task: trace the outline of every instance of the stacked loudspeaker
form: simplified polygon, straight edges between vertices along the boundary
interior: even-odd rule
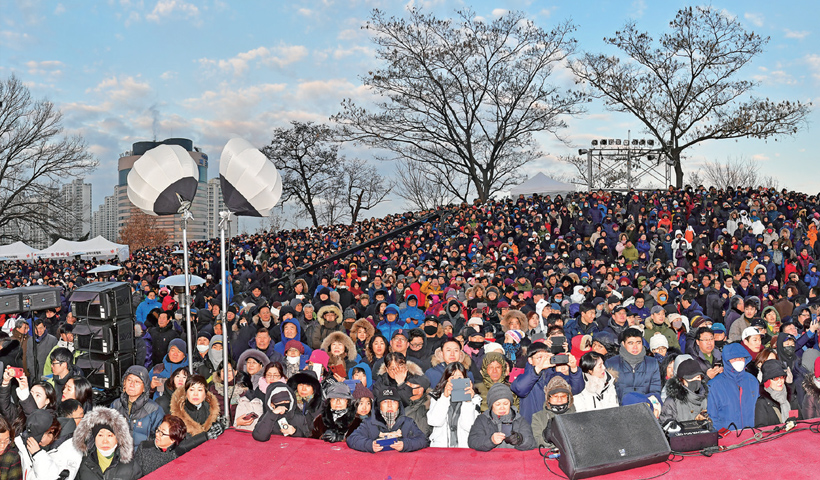
[[[94,387],[105,390],[120,388],[123,373],[131,366],[135,364],[135,343],[134,336],[135,314],[131,299],[130,286],[124,282],[96,282],[81,287],[74,291],[70,299],[72,312],[77,321],[73,331],[75,339],[75,350],[81,353],[75,363]]]
[[[61,289],[57,287],[41,286],[29,286],[0,291],[0,314],[14,314],[18,313],[40,311],[61,306]]]

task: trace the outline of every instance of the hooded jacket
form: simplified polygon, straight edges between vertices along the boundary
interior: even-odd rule
[[[512,392],[520,398],[520,413],[529,423],[534,414],[542,409],[545,402],[545,395],[544,390],[554,376],[560,376],[564,378],[571,387],[573,395],[581,392],[584,388],[584,382],[580,368],[566,376],[556,371],[555,367],[544,369],[538,375],[531,364],[527,362],[524,372],[517,376],[511,385]]]
[[[492,442],[491,438],[493,434],[502,431],[502,422],[496,416],[492,414],[492,409],[489,409],[477,417],[470,432],[468,442],[470,448],[479,451],[490,451],[496,448],[514,448],[521,451],[532,450],[538,446],[532,434],[532,429],[530,425],[524,417],[518,413],[515,407],[511,407],[510,412],[512,419],[511,424],[513,432],[521,434],[522,438],[522,442],[516,446],[503,442],[497,445]]]
[[[286,352],[286,343],[290,340],[295,340],[300,342],[303,346],[305,350],[304,355],[310,356],[312,352],[312,348],[304,342],[301,342],[302,335],[302,330],[300,322],[295,318],[289,318],[279,324],[281,341],[274,345],[274,350],[284,356]],[[284,326],[287,324],[293,324],[297,330],[297,334],[295,338],[286,338],[284,332]]]
[[[673,377],[665,384],[667,396],[662,408],[659,419],[660,423],[663,424],[669,420],[673,420],[678,422],[694,420],[703,411],[707,409],[707,403],[708,387],[706,383],[702,383],[700,389],[696,392],[690,391],[677,377]]]
[[[374,379],[374,384],[373,391],[379,391],[387,387],[394,387],[401,400],[401,403],[404,408],[403,414],[411,418],[415,424],[425,435],[429,434],[429,429],[426,418],[428,410],[426,404],[428,396],[425,392],[419,399],[413,400],[413,389],[409,384],[413,384],[418,385],[423,388],[426,393],[431,384],[418,365],[409,360],[406,362],[407,370],[407,375],[404,383],[400,385],[388,375],[386,366],[383,362],[379,368]]]
[[[593,391],[592,385],[586,374],[584,374],[585,384],[584,390],[577,395],[573,395],[574,406],[576,412],[609,408],[618,407],[619,405],[615,384],[619,373],[609,368],[606,372],[602,387],[599,391]]]
[[[338,342],[344,345],[346,353],[340,356],[344,363],[344,371],[346,372],[355,365],[358,356],[356,347],[353,341],[345,333],[336,331],[331,333],[326,337],[322,341],[320,348],[325,351],[330,355],[330,347],[334,342]]]
[[[356,346],[356,351],[362,359],[368,358],[366,352],[368,343],[375,333],[375,328],[373,324],[366,319],[360,319],[353,323],[350,329],[350,337]],[[357,332],[361,329],[364,329],[366,333],[366,337],[364,341],[358,340]]]
[[[344,332],[343,327],[343,314],[340,308],[334,304],[330,304],[322,307],[318,310],[317,321],[309,324],[306,330],[307,341],[312,349],[317,349],[321,348],[322,341],[329,335],[334,332]],[[326,323],[324,316],[328,311],[332,311],[336,313],[335,325],[331,326]]]
[[[294,437],[305,437],[309,436],[310,432],[303,416],[297,414],[295,395],[292,389],[284,384],[276,383],[271,385],[266,394],[263,406],[264,412],[257,423],[253,431],[252,435],[255,440],[264,442],[270,440],[272,435],[283,435],[279,423],[280,419],[284,418],[287,423],[296,429]],[[283,414],[274,413],[271,401],[272,396],[281,393],[287,393],[289,400],[287,407],[287,411]]]
[[[547,445],[549,436],[548,430],[553,420],[557,414],[549,409],[549,405],[548,400],[553,391],[560,388],[570,390],[569,384],[561,377],[555,376],[549,382],[545,390],[545,402],[542,409],[534,414],[532,418],[532,433],[537,445]],[[565,413],[575,413],[574,397],[571,393],[568,397],[568,409]]]
[[[418,297],[414,294],[407,295],[406,303],[407,301],[408,306],[399,310],[399,320],[405,324],[405,328],[411,329],[414,328],[419,328],[423,322],[424,318],[424,312],[418,307],[419,303]],[[412,298],[416,300],[416,306],[410,306],[408,301]]]
[[[323,405],[321,414],[315,417],[312,428],[311,438],[323,440],[332,443],[345,441],[348,436],[357,429],[361,422],[357,414],[356,407],[352,400],[348,400],[348,405],[344,412],[341,416],[335,416],[332,411],[329,404],[329,400],[325,399]]]
[[[76,477],[81,480],[136,480],[142,476],[139,465],[133,461],[134,447],[127,420],[115,410],[104,407],[97,407],[85,414],[83,419],[76,428],[73,439],[73,446],[84,456]],[[103,472],[99,464],[93,431],[97,425],[107,425],[113,428],[113,432],[117,440],[117,447],[109,467]]]
[[[726,428],[737,429],[754,426],[755,404],[759,394],[759,384],[756,378],[744,370],[737,372],[730,362],[737,358],[743,358],[746,364],[752,361],[751,354],[739,343],[733,343],[725,346],[723,350],[723,357],[725,361],[724,371],[713,378],[709,383],[709,390],[707,398],[707,411],[716,429]]]
[[[164,413],[161,407],[149,397],[150,385],[148,372],[144,367],[136,365],[127,369],[123,376],[123,385],[128,375],[134,375],[140,378],[144,386],[144,391],[135,401],[129,404],[128,396],[124,391],[120,397],[112,403],[111,408],[115,410],[128,420],[133,440],[134,449],[144,441],[151,439],[157,427],[161,424]]]
[[[401,440],[404,446],[402,451],[407,452],[420,450],[429,446],[427,436],[423,433],[412,419],[404,414],[404,407],[400,401],[398,418],[392,428],[388,428],[383,416],[378,408],[374,408],[374,414],[364,420],[361,424],[346,440],[348,446],[355,450],[365,452],[374,453],[373,442],[378,439],[384,434],[401,430]]]
[[[217,421],[220,413],[220,406],[218,400],[210,391],[206,391],[206,397],[201,405],[200,409],[206,409],[205,413],[197,410],[202,416],[204,421],[200,422],[193,418],[192,414],[189,410],[185,388],[177,388],[172,396],[170,407],[171,414],[180,418],[186,426],[187,430],[185,439],[180,443],[179,447],[181,451],[186,452],[204,443],[207,439],[207,433],[215,421]]]

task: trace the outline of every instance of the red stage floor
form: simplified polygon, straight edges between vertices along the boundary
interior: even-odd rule
[[[207,443],[144,478],[152,480],[296,479],[300,480],[319,479],[393,480],[416,479],[546,479],[559,478],[548,471],[537,451],[521,452],[506,450],[480,453],[467,449],[444,449],[432,448],[410,453],[390,452],[371,454],[353,451],[344,444],[330,444],[316,440],[275,436],[267,443],[254,442],[250,434],[229,430],[218,439]],[[659,478],[694,480],[744,480],[815,479],[820,471],[820,435],[805,431],[794,431],[779,439],[707,457],[685,457],[682,461],[670,464],[669,472]],[[608,479],[640,479],[662,474],[668,468],[665,463],[595,478]],[[747,432],[738,440],[733,434],[722,445],[733,444],[752,436]],[[560,474],[556,460],[549,460],[550,467]]]

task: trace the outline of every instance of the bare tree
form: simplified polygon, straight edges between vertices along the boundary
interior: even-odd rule
[[[158,217],[151,216],[133,209],[128,219],[119,232],[120,243],[127,244],[132,252],[144,248],[155,248],[166,245],[169,239],[168,233],[164,230],[156,227]]]
[[[58,183],[85,175],[94,170],[98,163],[87,150],[85,143],[78,137],[63,136],[62,115],[49,100],[33,100],[30,92],[15,75],[0,81],[0,241],[29,240],[37,233],[48,235],[59,231],[60,222],[64,222],[69,214],[65,207]]]
[[[448,205],[457,198],[445,185],[447,181],[436,177],[436,173],[428,170],[424,165],[407,160],[402,160],[398,162],[394,193],[404,200],[409,208],[417,210],[428,210],[443,205]]]
[[[292,121],[290,129],[276,128],[270,145],[264,148],[262,152],[272,160],[282,176],[283,186],[282,202],[295,201],[299,208],[299,214],[308,216],[316,228],[320,225],[319,200],[339,186],[337,181],[339,156],[338,154],[339,144],[335,139],[333,130],[325,125]]]
[[[571,63],[575,74],[596,89],[609,110],[633,114],[643,124],[646,131],[667,146],[667,153],[674,162],[676,185],[681,188],[683,181],[682,154],[686,149],[704,141],[749,137],[762,139],[796,134],[805,124],[811,104],[789,101],[774,102],[749,96],[759,83],[738,79],[739,71],[762,52],[769,39],[745,30],[739,21],[712,7],[687,7],[680,10],[670,24],[671,32],[662,35],[657,43],[648,33],[639,31],[633,20],[605,42],[623,51],[623,57],[587,53],[578,61]]]
[[[372,31],[378,58],[384,66],[363,76],[363,83],[381,98],[372,111],[346,100],[342,104],[342,111],[332,118],[342,124],[345,137],[367,145],[388,150],[399,160],[421,165],[434,175],[431,180],[457,179],[441,186],[465,202],[473,189],[481,202],[519,181],[521,166],[541,156],[532,134],[547,131],[557,136],[566,125],[562,118],[581,111],[584,96],[576,92],[563,92],[549,83],[554,68],[575,50],[576,41],[569,36],[575,29],[569,22],[548,31],[541,29],[519,12],[508,13],[489,23],[477,19],[472,10],[459,11],[457,20],[439,19],[411,7],[406,18],[389,17],[375,9],[365,28]]]
[[[762,186],[777,189],[779,185],[778,180],[772,176],[764,176],[760,174],[760,163],[746,157],[734,157],[728,159],[724,162],[720,162],[713,160],[707,161],[698,172],[702,172],[702,177],[705,184],[720,189],[725,189],[729,187],[751,187]]]
[[[352,224],[357,221],[361,212],[369,210],[385,201],[393,186],[393,182],[384,178],[375,166],[361,159],[346,159],[343,164],[342,171],[346,201],[349,211],[348,215]]]

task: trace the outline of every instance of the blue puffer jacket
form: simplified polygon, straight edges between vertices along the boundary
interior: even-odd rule
[[[286,352],[285,347],[287,342],[294,339],[301,342],[305,350],[303,355],[309,357],[313,350],[306,344],[300,341],[302,333],[300,322],[295,318],[290,318],[280,323],[280,337],[282,340],[274,345],[274,351],[275,351],[284,356]],[[292,324],[296,327],[297,331],[295,338],[287,338],[284,333],[284,326],[289,323]]]
[[[140,323],[144,324],[146,320],[147,316],[154,308],[158,308],[162,309],[162,303],[155,299],[146,299],[138,305],[136,312],[136,320]]]
[[[568,382],[572,390],[573,395],[577,395],[583,391],[585,387],[585,383],[580,368],[574,373],[571,372],[569,376],[556,372],[555,368],[549,368],[542,370],[540,374],[536,373],[533,366],[528,362],[524,372],[516,377],[515,381],[511,385],[511,389],[520,399],[519,411],[522,416],[526,418],[527,422],[531,422],[533,415],[539,411],[543,410],[545,402],[545,388],[551,379],[555,376],[559,376]]]
[[[759,383],[754,376],[744,370],[738,372],[731,366],[730,361],[737,358],[743,358],[747,364],[752,361],[751,354],[739,343],[733,343],[725,346],[722,352],[725,364],[724,371],[709,382],[709,391],[707,399],[707,411],[716,429],[726,428],[737,429],[754,426],[755,418],[755,407],[759,392]]]
[[[373,449],[373,442],[379,438],[381,433],[394,432],[398,430],[402,432],[401,440],[403,443],[403,452],[407,452],[420,450],[429,446],[429,442],[425,434],[421,431],[413,420],[409,417],[404,415],[404,408],[400,405],[400,414],[392,429],[388,428],[382,416],[378,410],[375,410],[374,414],[364,420],[361,424],[346,440],[348,446],[353,449],[364,452],[375,453]]]
[[[392,339],[393,334],[398,330],[402,329],[406,329],[405,323],[398,318],[393,322],[389,322],[385,320],[378,323],[377,328],[388,340],[388,341]]]
[[[420,328],[424,318],[424,313],[418,306],[418,298],[413,294],[407,296],[407,300],[408,306],[400,310],[399,321],[404,323],[406,328],[410,329],[415,328]],[[411,298],[416,300],[416,306],[409,306],[409,302]]]
[[[619,405],[625,394],[631,392],[635,392],[648,395],[655,394],[660,398],[660,394],[662,388],[658,361],[652,357],[646,356],[643,361],[634,368],[619,355],[607,360],[605,364],[607,368],[613,369],[619,372],[619,376],[615,384]]]

